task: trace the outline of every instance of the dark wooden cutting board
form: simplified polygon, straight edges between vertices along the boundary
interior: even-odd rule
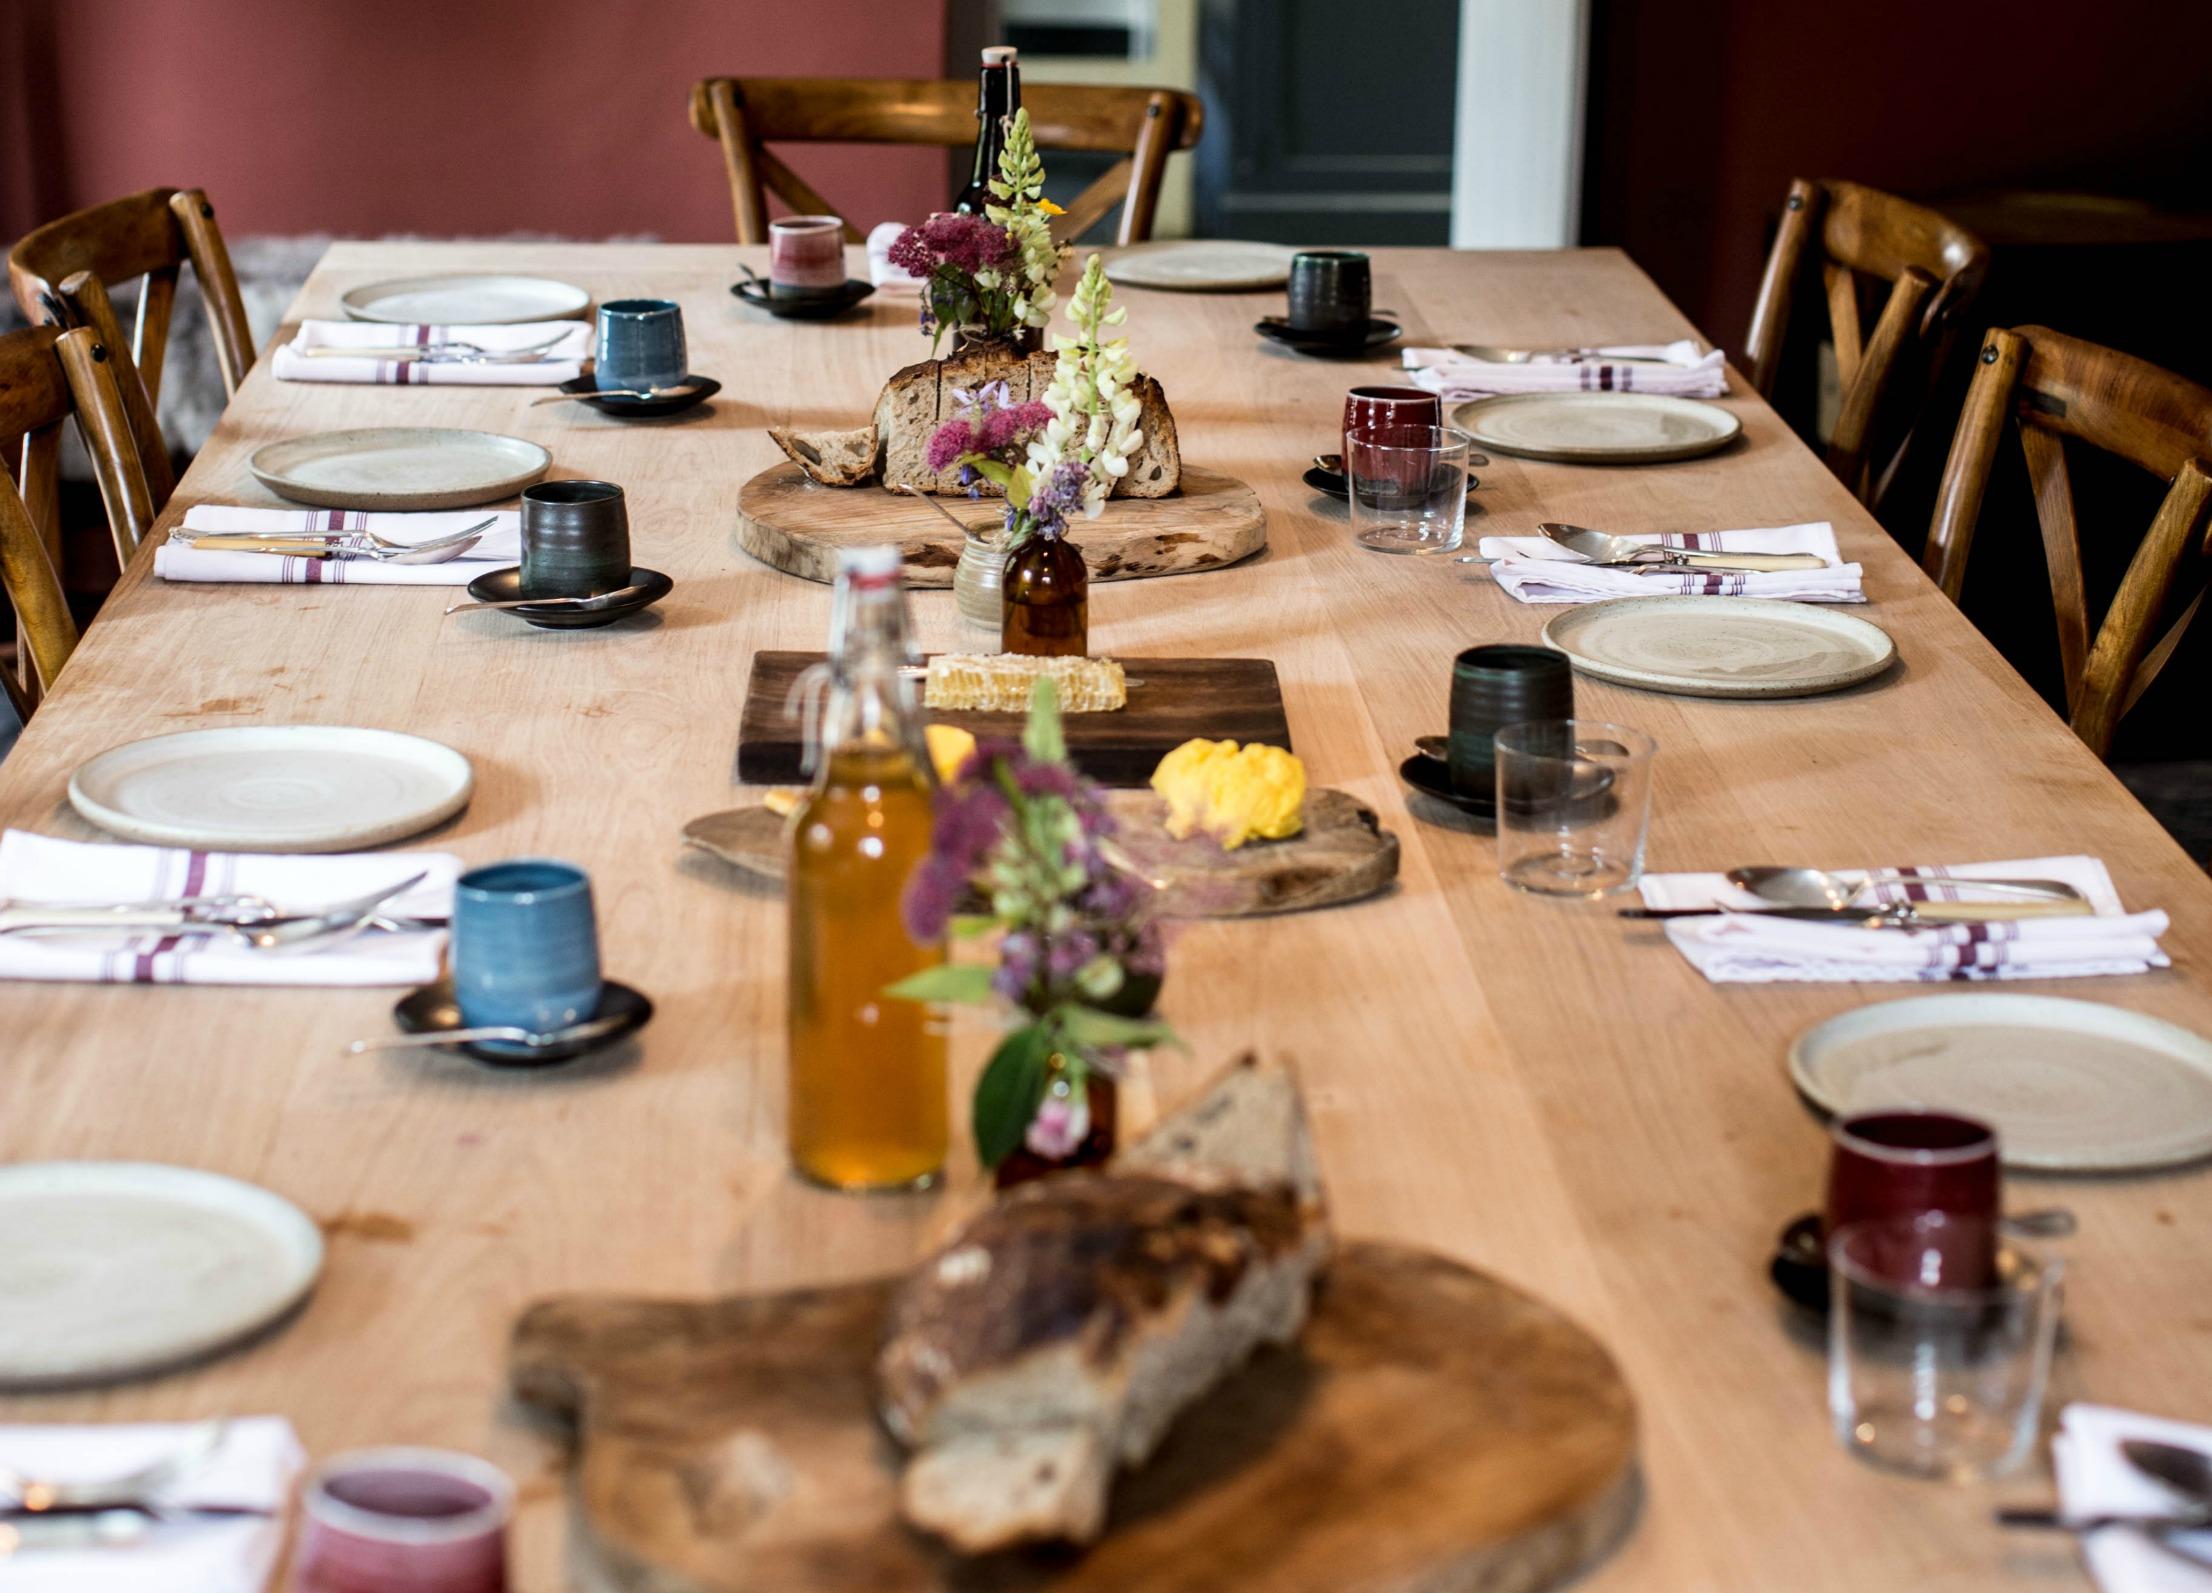
[[[1161,756],[1195,736],[1291,748],[1290,733],[1275,666],[1266,659],[1122,658],[1128,684],[1128,705],[1117,711],[1066,715],[1063,722],[1070,755],[1080,771],[1105,785],[1146,785]],[[799,672],[824,659],[821,653],[758,651],[754,656],[740,727],[738,778],[748,784],[800,783],[803,740],[800,717],[787,707]],[[931,711],[929,721],[967,728],[982,739],[1018,740],[1025,715]]]
[[[1593,1562],[1624,1534],[1637,1506],[1633,1401],[1608,1353],[1583,1330],[1542,1302],[1445,1258],[1388,1244],[1349,1244],[1334,1258],[1299,1346],[1262,1355],[1182,1416],[1150,1463],[1118,1480],[1106,1535],[1090,1548],[960,1558],[903,1525],[896,1511],[897,1452],[875,1421],[871,1370],[890,1282],[686,1303],[577,1297],[540,1303],[519,1322],[511,1348],[511,1386],[523,1401],[576,1422],[579,1444],[571,1486],[572,1569],[592,1593],[1018,1593],[1469,1593],[1550,1589]]]

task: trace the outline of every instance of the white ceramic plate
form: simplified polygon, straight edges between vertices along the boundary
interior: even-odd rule
[[[1741,433],[1741,422],[1734,414],[1711,404],[1673,396],[1631,393],[1570,392],[1502,395],[1463,403],[1452,410],[1452,424],[1469,433],[1479,447],[1540,460],[1595,464],[1658,463],[1695,457],[1720,449]]]
[[[275,853],[324,852],[373,847],[426,829],[464,808],[474,785],[469,760],[440,743],[392,731],[334,726],[242,726],[169,734],[117,747],[89,761],[72,775],[68,795],[77,812],[98,826],[128,840],[201,849]]]
[[[370,510],[420,510],[465,507],[511,497],[544,476],[552,464],[549,452],[532,442],[499,434],[440,428],[368,428],[312,434],[266,445],[251,456],[248,467],[261,483],[282,497],[313,506]]]
[[[1836,690],[1882,674],[1896,657],[1895,643],[1882,628],[1824,605],[1732,597],[1681,596],[1613,599],[1579,606],[1555,616],[1542,628],[1543,643],[1568,654],[1576,671],[1601,680],[1679,695],[1722,698],[1798,697]]]
[[[1250,291],[1286,286],[1290,262],[1297,250],[1270,243],[1215,240],[1211,241],[1173,242],[1135,246],[1109,257],[1104,269],[1109,279],[1119,285],[1182,291]]]
[[[531,276],[451,274],[388,280],[353,289],[342,296],[341,305],[350,319],[387,324],[500,325],[581,317],[591,301],[585,290],[564,282]]]
[[[323,1265],[323,1243],[317,1226],[293,1205],[265,1189],[205,1171],[157,1164],[80,1161],[18,1164],[0,1169],[0,1230],[6,1237],[7,1282],[0,1290],[0,1385],[17,1388],[76,1384],[140,1375],[195,1359],[248,1336],[291,1310],[311,1289]]]
[[[2109,1005],[2056,997],[1994,993],[1942,995],[1887,1002],[1840,1014],[1796,1039],[1787,1058],[1792,1079],[1811,1100],[1833,1114],[1916,1104],[1955,1111],[1993,1124],[2007,1166],[2051,1170],[2095,1171],[2168,1166],[2212,1155],[2212,1041],[2169,1023]]]

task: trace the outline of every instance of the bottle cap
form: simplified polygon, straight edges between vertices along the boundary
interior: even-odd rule
[[[1018,51],[1016,47],[1000,45],[983,48],[981,52],[982,64],[986,66],[1002,66],[1014,64],[1018,57]]]

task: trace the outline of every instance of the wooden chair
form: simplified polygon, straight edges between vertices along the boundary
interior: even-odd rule
[[[58,580],[58,472],[61,423],[74,413],[91,460],[120,557],[126,564],[153,522],[154,514],[119,389],[118,360],[93,330],[40,327],[0,335],[0,439],[23,438],[19,473],[13,483],[0,471],[0,584],[16,614],[24,678],[9,685],[26,713],[52,684],[77,642],[78,634]]]
[[[1871,509],[1883,497],[1944,362],[1962,315],[1978,293],[1987,271],[1989,250],[1976,236],[1931,210],[1852,182],[1793,180],[1755,304],[1747,343],[1754,386],[1772,398],[1795,292],[1817,235],[1843,403],[1826,450],[1826,464]],[[1870,337],[1862,333],[1862,315],[1872,282],[1890,285]],[[1876,437],[1894,438],[1877,456]]]
[[[9,279],[17,303],[31,322],[92,329],[108,352],[157,512],[174,488],[174,474],[156,416],[168,329],[180,264],[190,260],[200,287],[227,396],[235,394],[254,358],[252,338],[229,255],[206,194],[196,189],[156,188],[52,221],[25,236],[8,254]],[[134,278],[142,278],[131,337],[126,344],[106,290]]]
[[[837,214],[837,210],[764,146],[768,142],[847,142],[958,147],[972,145],[977,132],[973,81],[713,77],[696,82],[690,96],[690,120],[700,133],[718,139],[725,158],[739,243],[767,242],[766,190],[771,190],[800,214]],[[1123,153],[1123,157],[1072,201],[1053,227],[1058,238],[1075,240],[1120,204],[1117,245],[1149,239],[1168,154],[1197,144],[1204,111],[1196,96],[1166,88],[1024,84],[1023,99],[1039,149]],[[848,242],[864,242],[863,234],[848,221],[844,229]]]
[[[2204,600],[2201,588],[2154,644],[2151,638],[2184,565],[2212,553],[2206,534],[2212,475],[2212,391],[2136,358],[2036,326],[1987,333],[1942,479],[1922,566],[1956,603],[1985,495],[2007,420],[2016,425],[2027,465],[2050,579],[2069,721],[2078,736],[2102,757],[2108,752],[2116,728],[2167,662]],[[2124,459],[2168,484],[2163,501],[2091,640],[2080,542],[2064,443],[2070,439]]]

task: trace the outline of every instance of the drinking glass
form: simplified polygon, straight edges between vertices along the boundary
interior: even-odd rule
[[[2018,1466],[2034,1446],[2059,1316],[2062,1263],[2011,1247],[1994,1277],[1977,1275],[1968,1261],[1995,1246],[1990,1224],[1942,1212],[1851,1224],[1830,1236],[1829,1403],[1835,1436],[1846,1449],[1875,1465],[1915,1475],[1964,1482],[1996,1477]]]
[[[1505,727],[1494,735],[1500,876],[1509,884],[1534,893],[1593,898],[1635,887],[1643,870],[1655,741],[1641,732],[1616,724],[1576,720],[1543,720]]]
[[[294,1584],[295,1593],[507,1593],[506,1536],[515,1490],[503,1471],[474,1456],[431,1449],[395,1447],[358,1451],[333,1457],[311,1474],[302,1496],[303,1523]]]
[[[1397,554],[1439,554],[1454,551],[1461,545],[1465,515],[1466,479],[1471,440],[1465,432],[1433,426],[1382,426],[1353,432],[1346,437],[1346,467],[1351,521],[1358,544],[1371,550]]]

